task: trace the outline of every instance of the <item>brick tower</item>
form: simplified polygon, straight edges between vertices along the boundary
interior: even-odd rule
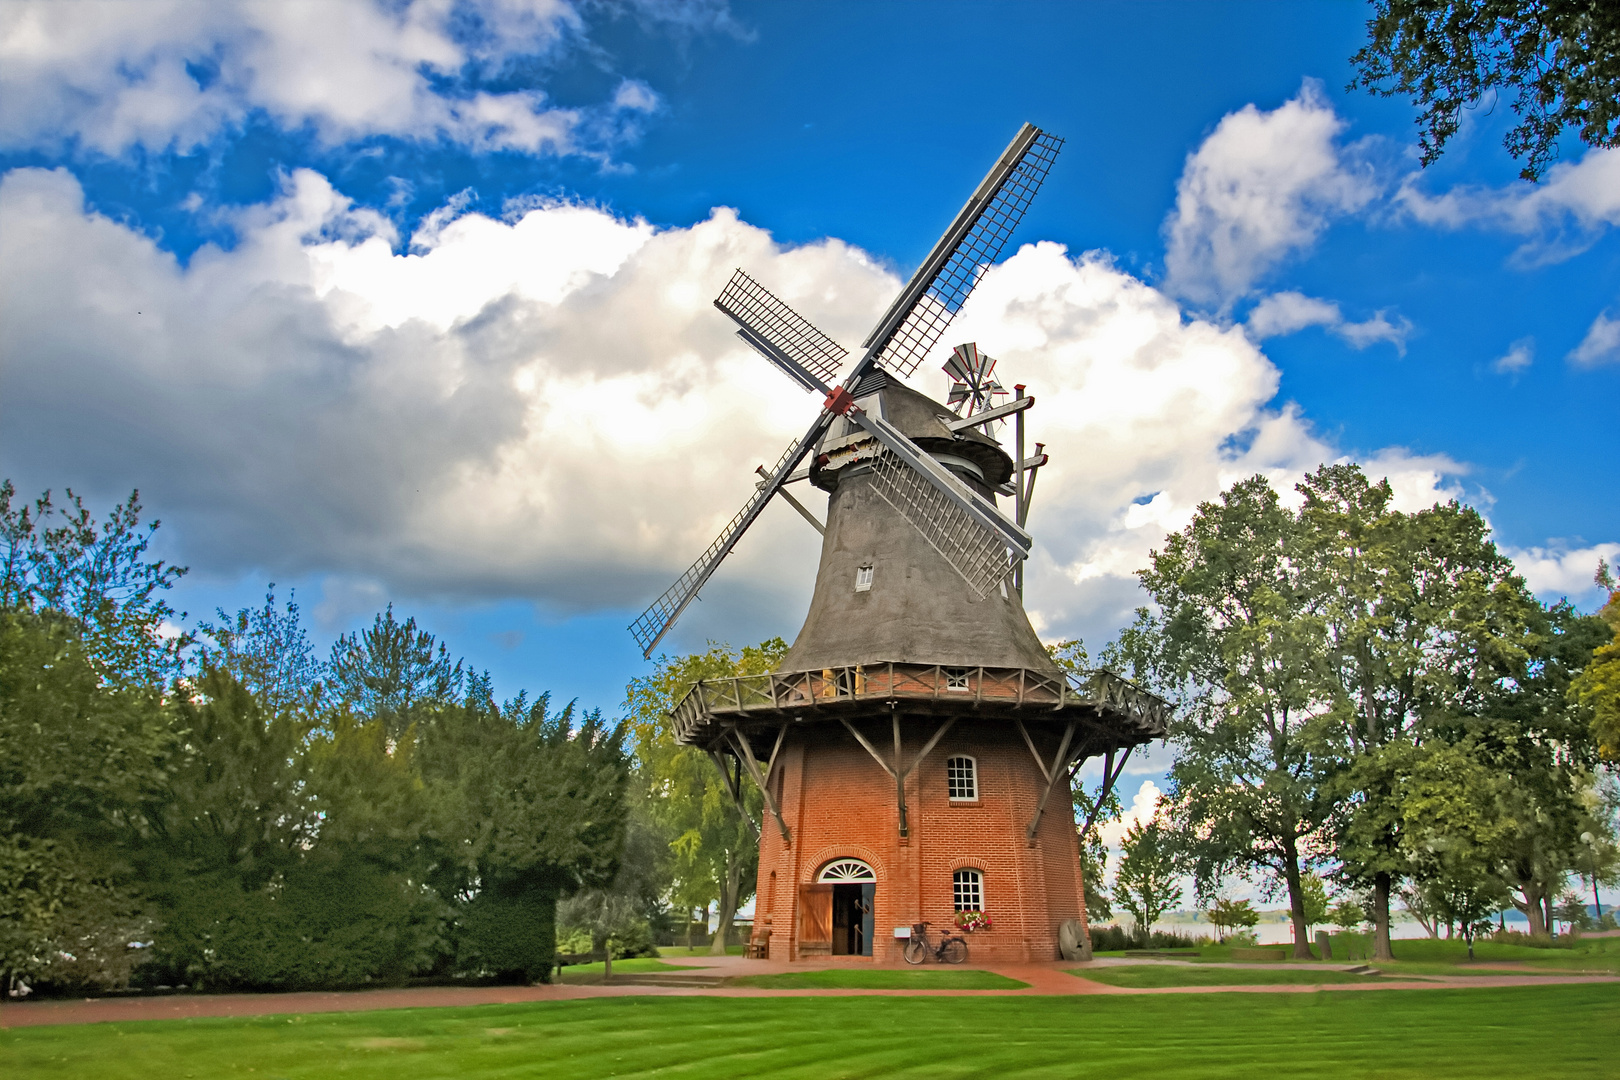
[[[934,546],[873,485],[880,444],[848,422],[833,425],[818,447],[808,478],[830,495],[824,541],[811,607],[795,642],[774,674],[699,682],[674,710],[679,741],[731,756],[765,792],[755,927],[771,958],[793,960],[839,954],[898,960],[896,930],[922,920],[950,928],[958,910],[979,909],[993,921],[968,941],[974,959],[1013,961],[1057,959],[1061,924],[1085,918],[1078,843],[1070,797],[1071,771],[1091,755],[1114,753],[1163,735],[1163,704],[1102,672],[1071,686],[1031,629],[1011,573],[985,597],[975,594]],[[1013,475],[1013,462],[994,439],[975,428],[952,431],[957,415],[877,369],[853,390],[859,407],[886,419],[983,497],[992,501]]]

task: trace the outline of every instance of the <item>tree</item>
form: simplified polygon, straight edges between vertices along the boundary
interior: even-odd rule
[[[291,593],[282,610],[276,609],[275,584],[269,584],[263,609],[240,609],[233,617],[218,609],[219,624],[204,623],[199,626],[201,645],[196,662],[198,667],[228,671],[274,713],[299,708],[316,709],[324,671],[302,625],[300,610]]]
[[[1362,902],[1349,897],[1338,900],[1332,907],[1328,916],[1332,923],[1345,932],[1354,932],[1367,921]]]
[[[1131,649],[1150,652],[1155,681],[1179,689],[1182,703],[1171,729],[1175,751],[1168,813],[1200,894],[1210,896],[1228,873],[1279,881],[1288,896],[1295,932],[1294,956],[1309,959],[1306,871],[1326,847],[1331,804],[1322,786],[1332,766],[1331,724],[1319,702],[1327,642],[1320,601],[1301,551],[1300,524],[1262,476],[1255,476],[1224,491],[1219,503],[1203,503],[1186,529],[1169,537],[1139,577],[1163,614],[1139,616]]]
[[[1598,886],[1620,884],[1620,846],[1616,833],[1616,818],[1620,813],[1620,789],[1611,778],[1605,778],[1603,782],[1593,785],[1581,794],[1585,811],[1582,830],[1578,838],[1572,867],[1591,888],[1596,918],[1601,921],[1604,916]]]
[[[1380,96],[1408,95],[1419,109],[1421,161],[1425,167],[1438,159],[1460,126],[1462,111],[1506,91],[1519,121],[1503,141],[1512,156],[1526,159],[1520,176],[1535,182],[1557,155],[1557,139],[1570,128],[1590,147],[1620,146],[1620,9],[1599,0],[1374,0],[1375,15],[1368,23],[1368,43],[1350,58],[1359,73],[1349,88],[1359,85]]]
[[[1259,914],[1248,900],[1235,901],[1222,897],[1215,900],[1208,910],[1207,917],[1210,923],[1216,927],[1220,941],[1224,942],[1228,931],[1237,930],[1247,930],[1257,925],[1259,921]]]
[[[774,670],[788,646],[778,637],[737,652],[725,645],[712,645],[708,652],[673,658],[661,657],[653,674],[630,682],[624,709],[634,735],[639,778],[648,792],[651,815],[672,836],[675,902],[689,910],[718,901],[719,920],[710,951],[722,956],[736,910],[757,890],[759,822],[763,807],[762,794],[748,782],[737,782],[745,803],[738,808],[714,762],[700,750],[675,743],[669,712],[692,684],[701,679],[761,674]]]
[[[409,725],[416,707],[459,699],[467,676],[462,661],[451,662],[447,648],[427,631],[418,629],[414,616],[401,623],[396,620],[390,603],[384,612],[377,615],[370,629],[341,636],[333,645],[326,670],[335,696],[367,716],[383,720],[392,735],[398,735]]]
[[[1304,874],[1302,878],[1302,888],[1305,926],[1308,933],[1312,927],[1325,923],[1328,919],[1329,907],[1325,886],[1320,878],[1314,874]]]
[[[1134,936],[1145,944],[1153,925],[1161,916],[1181,899],[1181,889],[1176,883],[1175,861],[1171,843],[1161,820],[1156,816],[1148,822],[1135,824],[1127,833],[1122,844],[1123,853],[1116,874],[1114,888],[1115,897],[1134,920]]]
[[[1503,842],[1517,826],[1505,810],[1510,778],[1492,768],[1471,743],[1450,744],[1437,741],[1415,748],[1404,748],[1394,798],[1401,821],[1397,830],[1413,884],[1406,895],[1408,907],[1426,921],[1431,936],[1437,936],[1438,924],[1460,929],[1472,960],[1475,935],[1508,902],[1507,887],[1499,872]]]
[[[477,676],[462,702],[435,711],[421,722],[419,760],[429,803],[429,831],[438,840],[432,884],[451,904],[456,969],[488,972],[506,981],[535,982],[549,977],[555,954],[555,912],[559,898],[583,889],[605,889],[617,876],[625,841],[630,763],[624,749],[625,727],[604,722],[597,710],[578,715],[572,703],[553,713],[546,693],[532,700],[523,693],[501,705],[491,697],[487,676]]]
[[[1609,598],[1598,614],[1608,628],[1610,640],[1597,646],[1590,661],[1570,685],[1570,694],[1575,703],[1590,711],[1592,734],[1601,756],[1611,763],[1620,763],[1620,587],[1606,561],[1600,560],[1595,582],[1607,590]]]
[[[1392,890],[1409,869],[1400,831],[1404,821],[1396,791],[1407,748],[1444,729],[1463,726],[1497,700],[1502,682],[1525,673],[1530,657],[1530,626],[1542,610],[1489,538],[1489,528],[1477,512],[1454,501],[1412,514],[1393,511],[1389,482],[1371,483],[1356,465],[1333,465],[1310,474],[1300,483],[1303,554],[1308,563],[1327,636],[1325,695],[1342,763],[1333,786],[1339,823],[1337,851],[1348,880],[1371,885],[1375,959],[1390,959],[1389,907]]]
[[[1114,917],[1105,882],[1108,849],[1099,832],[1101,826],[1120,820],[1123,812],[1116,789],[1102,790],[1101,785],[1094,795],[1081,784],[1071,787],[1071,799],[1078,828],[1092,823],[1079,837],[1081,871],[1087,920],[1105,920]],[[1048,653],[1067,676],[1082,677],[1091,669],[1090,658],[1082,640],[1065,639],[1047,647]]]
[[[108,679],[86,645],[78,623],[64,613],[0,609],[0,985],[4,993],[19,977],[73,984],[122,984],[131,973],[127,945],[146,922],[135,894],[127,843],[166,784],[166,764],[177,738],[157,688]],[[100,958],[101,979],[80,964],[69,974],[58,961],[62,954]]]
[[[105,680],[159,687],[181,671],[183,652],[192,639],[189,634],[169,632],[177,615],[163,595],[187,570],[148,558],[148,548],[160,522],[140,525],[141,505],[136,491],[98,524],[71,489],[66,491],[67,506],[57,507],[49,490],[28,505],[14,510],[15,490],[10,480],[0,481],[0,610],[56,612],[75,623],[84,652]]]

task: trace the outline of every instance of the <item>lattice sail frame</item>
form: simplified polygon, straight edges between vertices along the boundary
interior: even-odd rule
[[[1008,547],[1000,536],[975,521],[942,493],[936,486],[884,446],[872,460],[873,490],[909,522],[963,579],[970,589],[982,600],[1000,585],[1012,568]]]
[[[985,271],[995,262],[1048,174],[1065,140],[1040,131],[1015,167],[989,199],[988,204],[933,275],[919,300],[876,355],[878,365],[902,375],[910,375],[928,356]]]
[[[824,383],[834,383],[849,352],[742,270],[738,269],[713,304],[745,327],[758,334]]]

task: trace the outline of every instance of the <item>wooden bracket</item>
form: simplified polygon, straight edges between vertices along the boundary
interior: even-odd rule
[[[747,739],[733,727],[727,730],[727,734],[739,752],[739,759],[762,794],[766,806],[777,822],[785,844],[791,845],[790,831],[769,788],[769,781],[787,730],[785,723],[779,731],[766,767],[762,772]]]
[[[740,778],[727,770],[723,757],[719,752],[712,749],[708,751],[708,756],[720,773],[724,784],[739,813],[748,825],[757,843],[760,836],[760,827],[748,812],[741,793]]]
[[[1114,764],[1115,751],[1111,749],[1106,752],[1104,766],[1104,783],[1099,792],[1098,797],[1086,821],[1079,831],[1082,842],[1093,825],[1104,803],[1120,775],[1121,775],[1134,747],[1127,747],[1116,768]]]
[[[1052,764],[1048,767],[1037,750],[1021,719],[1017,725],[1047,782],[1037,806],[1034,816],[1027,827],[1026,838],[1029,846],[1033,848],[1039,825],[1050,797],[1060,779],[1068,780],[1067,757],[1077,726],[1077,721],[1069,721]]]
[[[935,748],[957,719],[951,716],[943,722],[908,766],[900,768],[902,757],[902,740],[898,713],[891,713],[894,748],[893,764],[886,760],[870,741],[846,718],[840,716],[840,720],[858,742],[887,774],[895,780],[899,823],[899,835],[905,837],[909,835],[908,817],[904,789],[905,780]]]

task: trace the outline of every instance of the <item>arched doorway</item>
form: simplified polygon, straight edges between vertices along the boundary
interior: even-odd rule
[[[836,955],[872,956],[873,916],[876,876],[869,865],[859,859],[843,858],[830,861],[817,873],[816,884],[829,887],[831,954]]]

